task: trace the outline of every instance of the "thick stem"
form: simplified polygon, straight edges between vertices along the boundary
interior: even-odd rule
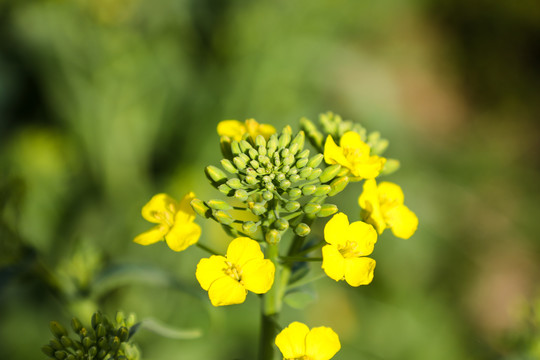
[[[282,298],[280,295],[280,284],[278,281],[274,281],[272,288],[267,293],[262,296],[261,327],[260,349],[259,358],[261,360],[274,360],[274,342],[278,329],[277,325],[278,321],[279,313],[281,309],[281,304]],[[275,279],[280,279],[279,275],[281,266],[279,262],[279,244],[269,244],[266,250],[266,257],[272,261],[276,267]]]

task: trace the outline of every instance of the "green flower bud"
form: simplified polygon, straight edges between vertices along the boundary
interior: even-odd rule
[[[245,140],[241,140],[239,143],[240,150],[244,153],[245,153],[251,149],[253,149],[253,148],[250,143]]]
[[[339,177],[333,180],[330,184],[330,185],[332,189],[328,194],[329,196],[333,196],[344,190],[347,185],[348,185],[349,181],[349,177],[345,176],[343,177]]]
[[[254,169],[258,169],[260,165],[258,161],[254,160],[252,160],[251,159],[250,164]]]
[[[300,121],[300,125],[307,135],[308,138],[313,145],[317,148],[321,149],[324,141],[324,139],[323,135],[311,121],[306,118],[301,118]]]
[[[250,167],[246,169],[246,175],[249,176],[257,177],[258,173],[252,168]]]
[[[291,165],[293,164],[295,160],[294,155],[290,154],[292,155],[290,155],[285,158],[284,157],[283,164],[286,165]]]
[[[83,338],[82,341],[83,346],[87,349],[91,347],[92,346],[94,342],[92,340],[89,336],[87,336]]]
[[[291,154],[294,155],[298,152],[299,148],[299,145],[296,143],[291,143],[291,144],[288,149],[289,149]]]
[[[74,355],[70,354],[68,354],[66,358],[66,360],[76,360],[76,357]]]
[[[289,225],[289,223],[287,220],[283,219],[277,219],[273,224],[274,228],[280,231],[284,231],[288,229]]]
[[[231,196],[232,192],[233,194],[233,189],[229,186],[225,184],[222,184],[218,186],[218,190],[222,193],[228,196]]]
[[[332,204],[323,204],[321,207],[320,211],[317,213],[317,217],[326,217],[334,214],[338,211],[338,207],[336,205]]]
[[[248,150],[249,157],[254,160],[258,160],[257,159],[259,155],[258,151],[252,148]]]
[[[107,351],[103,349],[100,349],[97,355],[98,360],[99,359],[103,359],[107,353]]]
[[[307,185],[302,187],[302,191],[303,195],[307,196],[312,194],[316,191],[317,187],[314,185]]]
[[[136,317],[134,313],[130,313],[128,316],[128,318],[126,320],[126,327],[131,327],[135,325],[136,321]]]
[[[297,174],[294,174],[289,177],[290,182],[294,183],[299,181],[301,180],[301,176]]]
[[[118,325],[123,324],[125,320],[125,315],[122,311],[118,311],[116,314],[115,320]],[[199,199],[194,199],[194,200],[198,200]],[[203,202],[200,200],[199,200],[199,201]],[[192,201],[193,203],[193,199]]]
[[[56,359],[62,360],[66,358],[67,357],[67,353],[65,351],[61,350],[54,352],[54,354]]]
[[[201,216],[207,218],[209,218],[210,213],[210,209],[202,200],[198,199],[193,199],[190,203],[191,206],[194,211]],[[122,324],[124,320],[123,315],[123,313],[118,313],[122,315],[122,320],[120,321],[118,320],[119,318],[117,313],[117,323]]]
[[[265,146],[258,146],[258,151],[259,155],[263,155],[266,156],[267,152],[267,150]]]
[[[283,180],[280,184],[281,189],[285,190],[288,189],[291,185],[291,181],[287,180]]]
[[[62,325],[55,321],[51,321],[50,323],[50,327],[51,331],[55,337],[59,339],[63,336],[65,336],[67,335],[67,331],[66,330]]]
[[[48,356],[53,357],[55,352],[55,351],[51,346],[47,345],[46,345],[41,348],[41,349],[44,354]]]
[[[316,196],[323,196],[329,193],[332,189],[333,188],[329,185],[321,185],[319,186],[318,186],[314,194]]]
[[[271,182],[265,184],[265,188],[270,191],[273,191],[275,189],[275,185]]]
[[[234,156],[240,155],[239,154],[243,152],[241,151],[240,146],[238,142],[233,140],[231,143],[231,151]]]
[[[248,193],[246,190],[242,189],[237,189],[234,194],[234,197],[238,200],[242,202],[246,201],[248,197]]]
[[[75,333],[79,334],[80,330],[84,327],[83,326],[79,319],[75,317],[73,317],[71,323],[72,329],[73,329]]]
[[[281,172],[280,173],[284,174],[290,171],[291,167],[288,165],[286,165],[281,168]]]
[[[311,158],[309,160],[307,164],[307,166],[314,168],[318,167],[318,166],[322,161],[324,158],[323,154],[318,153],[320,154],[315,155]]]
[[[279,157],[275,157],[274,160],[274,165],[277,167],[281,165],[281,161]]]
[[[265,238],[266,242],[270,244],[275,244],[279,243],[280,239],[281,239],[281,235],[279,231],[275,229],[272,229],[266,233]]]
[[[291,143],[291,147],[297,144],[298,148],[298,150],[302,150],[304,146],[305,140],[305,135],[304,131],[299,131]],[[294,155],[297,152],[293,152]]]
[[[255,222],[251,221],[247,221],[242,224],[242,227],[243,231],[249,234],[255,233],[257,230],[258,226]]]
[[[302,151],[296,156],[298,159],[303,158],[308,158],[310,153],[310,150],[308,149],[306,149]]]
[[[390,174],[396,171],[400,168],[400,164],[399,160],[393,159],[387,159],[381,172],[381,174],[386,175]]]
[[[337,173],[337,177],[342,177],[348,175],[350,171],[348,168],[342,168],[338,174]]]
[[[287,148],[285,148],[281,150],[280,154],[282,158],[285,158],[289,156],[290,154],[290,150]]]
[[[262,177],[262,181],[266,183],[271,182],[272,180],[270,176],[268,175],[266,175]]]
[[[117,337],[121,340],[119,341],[124,342],[128,340],[129,336],[129,330],[125,327],[120,327],[117,331]]]
[[[293,212],[297,211],[300,207],[301,206],[299,202],[294,201],[290,201],[285,205],[285,209],[289,212]]]
[[[310,227],[306,224],[304,223],[300,223],[295,227],[294,232],[299,236],[303,237],[307,236],[310,232],[311,231]]]
[[[289,190],[288,193],[290,199],[293,200],[297,199],[302,196],[302,191],[300,189],[296,188]]]
[[[104,337],[102,337],[98,339],[97,343],[99,348],[101,349],[105,349],[109,347],[108,344],[107,339]]]
[[[282,134],[279,138],[278,144],[280,148],[286,148],[289,144],[291,140],[291,136],[289,132],[282,132]]]
[[[257,181],[256,177],[252,176],[247,176],[246,175],[245,180],[249,185],[253,185],[257,184],[258,181]]]
[[[115,352],[120,346],[121,342],[118,336],[114,336],[112,339],[110,344],[111,350]]]
[[[227,159],[222,159],[221,162],[222,167],[228,172],[232,174],[236,174],[238,171],[234,164],[229,160]]]
[[[62,350],[64,348],[62,344],[56,339],[52,339],[49,343],[50,346],[55,350]]]
[[[62,336],[60,339],[61,344],[65,347],[63,348],[68,348],[72,346],[73,344],[72,340],[67,336]]]
[[[298,169],[295,167],[291,168],[287,173],[287,175],[293,175],[298,173]]]
[[[222,153],[225,158],[230,158],[232,157],[231,146],[231,140],[230,138],[226,136],[222,136],[220,139],[220,148]]]
[[[239,170],[244,170],[247,164],[246,163],[241,157],[237,156],[233,158],[233,162],[236,167]]]
[[[97,354],[97,348],[94,346],[92,346],[88,351],[89,358],[92,358],[96,356]]]
[[[220,223],[225,225],[229,225],[233,223],[234,222],[234,218],[229,214],[222,210],[214,210],[213,213],[214,218]]]
[[[264,191],[262,195],[263,199],[267,201],[269,201],[273,199],[273,193],[270,191]]]
[[[269,139],[269,140],[267,143],[267,154],[270,155],[274,154],[278,146],[278,142],[277,138],[275,134],[273,134]]]
[[[261,135],[257,135],[257,137],[255,139],[255,145],[257,145],[259,147],[266,147],[266,143],[265,138]]]
[[[310,176],[313,170],[314,169],[310,167],[306,167],[300,171],[299,176],[300,178],[305,179]]]
[[[322,169],[318,168],[314,168],[311,175],[309,176],[308,176],[307,180],[313,180],[319,178],[322,172]]]
[[[319,178],[322,184],[329,181],[336,177],[336,175],[340,172],[341,168],[341,165],[337,164],[328,167],[323,171]]]
[[[206,202],[207,205],[211,208],[217,210],[231,210],[233,207],[228,203],[222,200],[214,199]]]
[[[232,178],[232,179],[227,180],[226,184],[233,189],[239,189],[244,187],[240,179],[236,178]]]
[[[266,169],[262,167],[260,167],[256,170],[259,175],[263,175],[267,173]]]
[[[257,160],[261,165],[266,166],[270,164],[270,159],[265,155],[258,155],[257,158]]]
[[[249,205],[250,209],[254,215],[261,215],[265,213],[267,209],[266,208],[264,205],[256,203],[250,203]]]
[[[304,205],[303,209],[306,214],[315,214],[321,209],[321,205],[319,204],[312,203],[308,203]]]
[[[205,169],[205,173],[207,177],[211,182],[219,184],[224,183],[227,179],[228,178],[226,174],[220,169],[214,166],[209,165]]]
[[[102,314],[99,312],[97,312],[93,314],[91,318],[91,324],[93,329],[96,329],[97,327],[97,325],[101,324],[103,319],[102,318]]]
[[[299,169],[304,168],[302,167],[306,166],[309,161],[309,159],[307,158],[302,158],[297,161],[295,166]]]
[[[277,175],[276,180],[280,182],[284,180],[285,180],[286,177],[285,174],[281,173]]]
[[[238,155],[241,159],[247,163],[251,160],[248,155],[247,155],[243,153],[242,153]]]

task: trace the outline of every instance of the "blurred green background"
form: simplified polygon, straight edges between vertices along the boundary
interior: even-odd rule
[[[118,310],[136,313],[140,319],[151,317],[177,328],[203,330],[202,339],[174,341],[143,330],[135,335],[145,359],[255,359],[258,327],[258,299],[252,294],[244,305],[213,309],[195,279],[194,268],[204,253],[196,247],[181,253],[171,252],[164,243],[144,248],[131,242],[134,236],[151,226],[140,217],[140,209],[156,192],[166,192],[179,198],[192,189],[203,200],[218,196],[204,178],[203,167],[220,159],[216,125],[220,120],[253,118],[280,128],[305,116],[313,120],[328,109],[363,124],[370,131],[379,130],[391,143],[386,155],[401,160],[403,169],[387,178],[403,186],[407,204],[420,218],[419,230],[406,242],[385,232],[372,255],[378,262],[373,284],[355,289],[327,279],[317,282],[318,298],[304,310],[286,309],[281,323],[299,320],[311,326],[332,326],[340,336],[343,347],[334,359],[532,359],[539,348],[538,314],[526,310],[538,300],[540,245],[539,239],[540,163],[540,5],[537,1],[397,0],[380,1],[328,0],[293,1],[129,0],[1,0],[0,9],[0,359],[41,359],[40,347],[50,339],[49,320],[67,323],[74,314],[86,320],[96,308],[112,316]],[[203,242],[225,250],[227,238],[218,226],[198,219],[203,228]],[[356,220],[358,187],[340,198],[340,208]]]

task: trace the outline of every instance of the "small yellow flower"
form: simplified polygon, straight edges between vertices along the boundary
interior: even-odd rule
[[[258,294],[266,293],[272,286],[274,279],[275,267],[271,260],[265,259],[258,243],[250,238],[244,237],[240,237],[233,240],[229,245],[226,256],[213,255],[209,258],[204,258],[200,260],[196,270],[196,277],[202,288],[208,292],[212,305],[217,306],[237,304],[244,303],[248,290]]]
[[[255,138],[259,135],[262,135],[266,140],[277,131],[272,125],[266,124],[260,124],[253,119],[247,119],[245,123],[235,120],[225,120],[220,122],[217,127],[217,131],[220,136],[226,136],[232,138],[233,140],[240,141],[245,133],[248,133],[250,137]]]
[[[343,213],[338,213],[327,223],[324,229],[324,236],[326,241],[330,245],[325,245],[322,249],[323,260],[322,267],[326,274],[331,278],[337,281],[344,280],[350,285],[355,287],[369,284],[373,278],[373,274],[376,262],[372,259],[366,256],[371,254],[377,239],[377,234],[372,225],[359,221],[349,224],[348,217]]]
[[[387,159],[375,155],[370,157],[371,148],[366,143],[362,141],[360,135],[352,131],[344,133],[340,140],[340,146],[337,146],[331,135],[328,135],[324,148],[324,154],[325,162],[329,164],[338,164],[350,170],[353,175],[359,179],[370,179],[378,176]]]
[[[386,228],[390,228],[395,236],[400,238],[407,239],[413,235],[418,226],[418,219],[416,215],[404,205],[404,195],[399,185],[389,182],[381,182],[378,187],[374,179],[366,180],[363,186],[363,191],[358,200],[359,204],[362,209],[362,216],[366,221],[374,226],[380,235]]]
[[[285,360],[292,360],[296,359],[309,360],[329,360],[340,350],[341,346],[338,336],[330,327],[316,327],[310,330],[305,324],[298,322],[294,322],[284,329],[276,336],[275,343],[281,352]]]
[[[194,222],[195,214],[190,205],[191,200],[195,197],[194,193],[190,192],[179,202],[168,195],[163,193],[155,195],[142,209],[142,215],[147,221],[158,224],[152,229],[137,236],[133,241],[142,245],[149,245],[165,239],[168,246],[175,251],[182,251],[191,245],[196,243],[200,237],[201,233],[201,229],[199,225]]]

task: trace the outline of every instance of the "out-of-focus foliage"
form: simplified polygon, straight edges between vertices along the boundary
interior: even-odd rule
[[[47,325],[53,318],[65,324],[71,317],[89,318],[98,308],[108,314],[120,309],[182,329],[202,329],[202,339],[167,339],[143,330],[137,333],[143,359],[249,359],[255,356],[258,299],[249,296],[243,308],[211,309],[195,278],[195,264],[203,253],[197,248],[177,255],[164,246],[140,247],[131,240],[147,226],[140,218],[140,208],[158,191],[179,197],[191,190],[202,198],[213,198],[202,169],[220,159],[216,127],[218,120],[255,118],[279,129],[303,116],[311,118],[329,110],[358,121],[369,131],[380,130],[404,166],[387,179],[399,182],[407,196],[407,205],[422,219],[414,238],[404,241],[383,234],[373,255],[378,263],[374,281],[368,288],[347,288],[326,279],[316,283],[322,295],[298,319],[298,310],[285,309],[284,320],[299,320],[310,326],[330,325],[340,336],[342,348],[335,359],[510,359],[522,355],[520,348],[503,339],[522,332],[517,310],[524,299],[537,292],[540,257],[538,209],[540,110],[538,106],[540,46],[540,5],[533,1],[489,3],[445,0],[366,2],[347,0],[285,1],[135,0],[5,0],[0,3],[0,332],[2,359],[37,359],[49,336]],[[225,250],[223,230],[207,221],[203,225],[203,240]],[[349,214],[357,212],[356,197],[339,199]]]

